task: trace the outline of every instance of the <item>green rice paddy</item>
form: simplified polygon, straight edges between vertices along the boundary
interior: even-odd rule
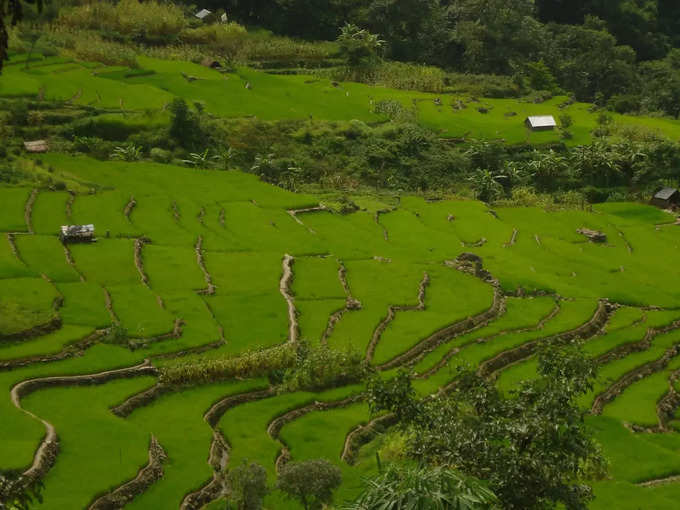
[[[277,392],[230,407],[212,427],[203,415],[221,399],[267,389],[272,382],[261,379],[232,380],[171,390],[121,418],[111,409],[159,381],[149,374],[87,386],[68,383],[36,389],[14,405],[9,395],[14,386],[29,379],[92,374],[134,366],[146,360],[158,367],[223,357],[300,340],[361,352],[375,367],[395,361],[385,376],[404,366],[414,371],[416,388],[424,397],[450,384],[461,366],[477,367],[510,350],[582,327],[594,317],[600,300],[607,299],[615,309],[599,332],[584,339],[587,354],[602,361],[597,387],[581,401],[588,410],[597,396],[631,373],[674,352],[680,342],[679,231],[672,216],[644,204],[608,203],[591,210],[548,211],[531,208],[499,208],[492,212],[483,203],[451,199],[432,201],[404,195],[392,211],[375,216],[383,201],[372,197],[356,197],[362,209],[346,216],[327,211],[288,213],[320,203],[318,196],[288,192],[239,171],[209,171],[162,164],[108,161],[51,153],[40,156],[59,178],[92,186],[92,194],[39,190],[31,206],[32,189],[0,187],[0,402],[1,470],[29,468],[46,431],[37,416],[55,426],[61,447],[54,466],[45,475],[43,509],[84,509],[96,498],[130,480],[147,461],[150,437],[155,436],[168,455],[162,478],[133,500],[127,508],[179,508],[186,495],[200,490],[216,474],[208,461],[215,433],[228,445],[231,466],[246,458],[263,464],[272,482],[284,444],[294,461],[322,456],[341,467],[344,481],[335,498],[337,505],[356,495],[363,477],[377,472],[374,451],[380,448],[380,438],[361,447],[352,466],[341,458],[348,432],[371,419],[365,403],[312,410],[285,423],[274,438],[268,431],[271,422],[284,413],[321,402],[329,405],[362,392],[361,384],[320,391]],[[390,98],[417,105],[420,121],[445,135],[502,138],[510,143],[527,141],[521,117],[529,113],[558,113],[559,98],[540,105],[507,100],[481,100],[491,113],[479,114],[475,103],[454,112],[450,96],[437,106],[432,95],[329,82],[302,76],[275,76],[244,69],[225,75],[191,64],[140,58],[145,74],[48,59],[27,69],[10,64],[0,80],[0,96],[36,95],[43,86],[47,97],[112,108],[160,109],[176,95],[204,103],[209,113],[227,117],[255,116],[264,119],[382,120],[372,112],[372,102]],[[680,485],[643,486],[639,484],[680,474],[680,433],[660,429],[656,403],[672,388],[680,366],[674,353],[666,363],[632,383],[588,420],[610,463],[610,478],[596,482],[593,507],[676,509]],[[95,223],[98,239],[96,243],[61,245],[56,234],[64,223]],[[532,358],[499,368],[497,383],[506,392],[536,373]],[[574,143],[588,141],[596,120],[584,104],[567,107],[575,121]],[[455,267],[455,259],[465,251],[478,255],[495,281],[486,281]],[[677,138],[680,123],[665,120],[616,117],[618,122],[645,125]],[[133,346],[107,338],[103,330],[119,324],[134,339]],[[575,231],[583,226],[606,232],[608,243],[592,244]],[[275,491],[267,499],[267,508],[300,508]],[[430,344],[422,341],[461,323],[465,327]],[[557,134],[532,134],[531,142],[553,142]],[[496,285],[504,301],[497,313],[491,313]],[[290,280],[284,280],[286,255],[292,257]],[[93,343],[79,344],[97,330],[103,335]],[[137,204],[129,217],[123,213],[132,196]],[[655,332],[647,344],[639,344],[650,330]],[[181,73],[199,78],[188,82]]]

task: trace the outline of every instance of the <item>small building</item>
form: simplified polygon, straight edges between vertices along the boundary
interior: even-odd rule
[[[223,13],[220,17],[220,21],[224,24],[228,23],[228,17],[226,13]]]
[[[203,21],[207,21],[210,16],[211,16],[212,13],[213,12],[207,9],[203,9],[201,10],[195,14],[195,17]]]
[[[45,140],[37,140],[35,141],[25,141],[24,146],[25,150],[30,153],[46,153],[49,149],[49,143]]]
[[[87,225],[75,225],[61,226],[59,237],[62,243],[85,242],[92,242],[96,241],[95,234],[95,228],[93,224]]]
[[[544,115],[542,116],[531,116],[527,117],[525,123],[527,127],[533,131],[546,131],[553,130],[557,127],[557,123],[552,115]]]
[[[223,67],[222,66],[219,61],[210,58],[206,58],[202,60],[201,65],[213,69],[220,69]]]
[[[655,194],[651,201],[651,204],[665,209],[676,207],[680,204],[680,191],[675,188],[663,188]]]

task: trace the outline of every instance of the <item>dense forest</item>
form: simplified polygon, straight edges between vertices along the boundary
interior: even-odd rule
[[[384,56],[391,59],[430,64],[457,71],[510,75],[517,80],[528,80],[531,85],[555,90],[560,88],[585,101],[610,102],[617,111],[660,111],[673,116],[680,114],[680,53],[676,50],[680,42],[680,5],[671,0],[375,0],[367,2],[360,0],[207,0],[200,5],[210,8],[225,8],[238,22],[266,27],[277,33],[309,39],[334,40],[340,26],[349,21],[378,34],[385,41]]]

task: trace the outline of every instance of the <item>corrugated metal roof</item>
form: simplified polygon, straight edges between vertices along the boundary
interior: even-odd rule
[[[556,127],[557,123],[552,115],[545,115],[543,116],[529,116],[527,119],[531,126],[535,128],[538,127]]]
[[[203,19],[212,13],[211,11],[206,9],[203,9],[197,13],[196,14],[195,16],[200,19]]]
[[[664,188],[655,194],[655,198],[657,198],[663,200],[667,200],[671,198],[674,194],[678,192],[678,190],[674,188]]]

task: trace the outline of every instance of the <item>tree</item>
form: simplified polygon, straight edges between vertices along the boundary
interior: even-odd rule
[[[430,467],[426,466],[414,467],[393,464],[389,466],[386,472],[368,481],[367,488],[353,504],[347,506],[347,510],[373,510],[396,509],[467,510],[488,510],[497,507],[498,500],[493,493],[477,480],[464,476],[453,470],[442,467]]]
[[[500,181],[505,179],[504,175],[495,173],[489,170],[483,169],[477,169],[469,178],[475,191],[475,194],[478,199],[485,202],[492,202],[500,197],[503,192],[503,187]]]
[[[267,482],[267,474],[264,468],[260,465],[254,462],[248,463],[245,459],[241,464],[230,470],[227,476],[227,480],[229,491],[229,498],[236,506],[236,510],[261,510],[264,497],[268,494]]]
[[[538,353],[538,378],[518,384],[517,389],[506,395],[477,373],[462,370],[451,394],[430,399],[417,400],[408,374],[402,373],[395,379],[387,381],[376,378],[369,386],[369,402],[372,412],[390,411],[396,414],[407,437],[407,453],[419,462],[431,465],[452,466],[466,475],[485,480],[505,509],[542,510],[561,504],[568,510],[583,510],[592,498],[592,491],[585,481],[604,473],[605,462],[584,423],[584,411],[579,408],[577,399],[592,388],[596,372],[594,363],[584,355],[578,343],[564,347],[548,345]]]
[[[23,2],[20,0],[0,0],[0,73],[2,70],[3,64],[8,58],[8,52],[9,35],[5,20],[9,16],[11,25],[16,25],[23,17],[23,3],[35,4],[40,12],[43,8],[44,0],[26,0]]]
[[[201,126],[196,114],[190,111],[186,102],[183,98],[175,97],[168,107],[171,115],[170,135],[178,141],[181,146],[188,149],[194,147],[201,138]]]
[[[377,35],[350,23],[346,23],[340,30],[340,34],[337,40],[340,47],[341,52],[347,60],[348,65],[354,67],[362,65],[370,65],[376,62],[378,55],[378,51],[384,43]]]
[[[339,468],[324,459],[317,459],[298,462],[291,462],[287,464],[280,470],[277,483],[277,488],[284,492],[288,497],[299,500],[306,510],[321,508],[322,504],[330,504],[333,492],[342,482],[341,472]]]

